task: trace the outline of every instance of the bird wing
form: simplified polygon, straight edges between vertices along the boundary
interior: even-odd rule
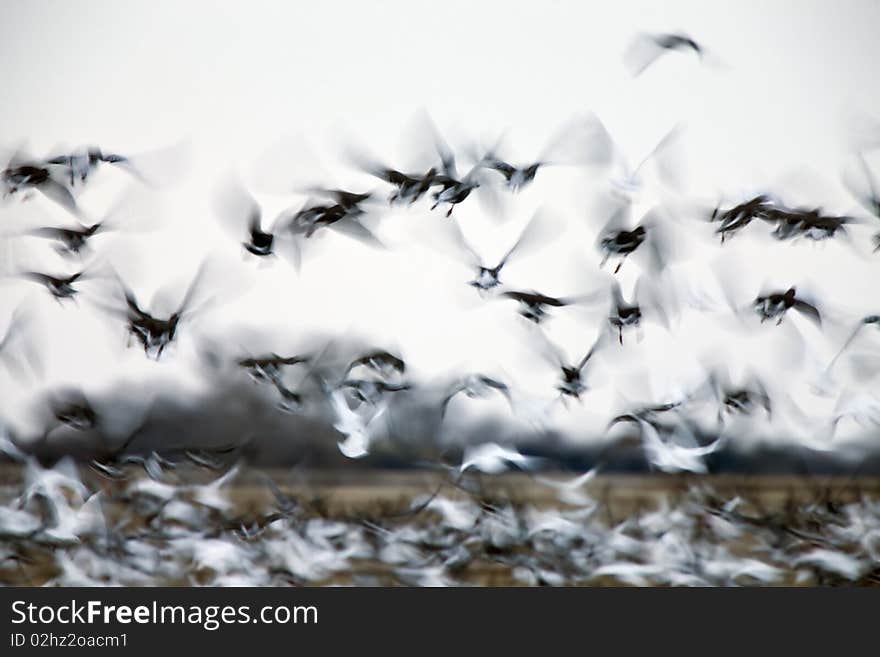
[[[49,199],[63,207],[76,217],[80,217],[81,213],[75,199],[69,189],[61,183],[51,178],[50,178],[37,186],[40,192]]]
[[[532,217],[523,229],[520,235],[500,261],[496,268],[502,268],[514,253],[525,248],[537,249],[544,245],[549,240],[551,236],[556,234],[547,217],[547,215],[539,210]]]
[[[359,221],[353,217],[344,217],[327,227],[341,233],[351,238],[362,242],[370,246],[385,249],[384,243],[371,231]]]
[[[641,33],[633,38],[625,51],[623,55],[623,62],[632,77],[636,77],[642,73],[664,53],[664,49],[649,35]]]
[[[821,326],[822,322],[821,316],[819,310],[813,305],[803,300],[796,299],[794,303],[793,308],[806,316],[820,326]]]

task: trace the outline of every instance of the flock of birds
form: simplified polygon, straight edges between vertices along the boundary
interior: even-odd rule
[[[340,511],[316,489],[289,492],[266,475],[260,499],[246,499],[239,490],[253,486],[237,465],[209,483],[162,482],[148,477],[98,483],[83,477],[73,461],[66,457],[50,469],[29,461],[15,503],[0,508],[0,581],[18,586],[217,586],[390,585],[421,586],[488,585],[569,586],[575,585],[678,586],[876,586],[880,580],[880,505],[868,495],[792,494],[783,504],[768,503],[752,491],[724,495],[699,484],[620,514],[615,503],[594,488],[596,471],[570,480],[540,479],[535,483],[560,496],[554,507],[519,502],[505,494],[480,488],[478,480],[415,497],[404,508]]]
[[[456,153],[429,119],[424,122],[434,151],[434,164],[425,169],[401,171],[362,151],[349,150],[350,163],[385,184],[388,193],[309,187],[310,200],[267,221],[261,205],[237,176],[225,180],[214,204],[218,220],[252,258],[263,261],[282,256],[298,271],[313,237],[332,230],[377,248],[383,244],[369,220],[385,203],[403,209],[427,206],[457,255],[473,269],[469,284],[482,299],[515,302],[541,353],[558,371],[553,397],[540,411],[579,401],[590,390],[589,373],[597,355],[627,348],[626,333],[652,321],[668,327],[677,301],[657,283],[675,257],[674,233],[681,222],[660,206],[634,218],[645,169],[652,164],[662,172],[665,151],[681,136],[674,128],[636,168],[629,167],[599,118],[592,116],[561,135],[534,162],[509,162],[500,143]],[[245,523],[234,527],[243,542],[199,532],[204,515],[218,515],[226,527],[229,503],[219,491],[235,467],[209,486],[174,487],[167,482],[179,463],[160,447],[136,448],[137,426],[119,441],[106,440],[90,464],[100,475],[124,487],[134,509],[147,504],[148,527],[185,546],[193,564],[209,566],[217,583],[236,582],[259,556],[299,581],[319,581],[353,559],[376,558],[418,578],[446,578],[478,543],[484,551],[505,553],[509,546],[541,543],[538,558],[564,559],[566,571],[608,574],[636,584],[650,581],[732,583],[743,575],[767,583],[783,579],[779,568],[755,561],[748,567],[713,548],[713,568],[700,567],[702,543],[678,534],[696,531],[690,506],[593,532],[588,521],[597,508],[590,498],[551,522],[538,514],[523,520],[510,509],[488,508],[432,495],[417,508],[439,513],[444,522],[429,527],[403,529],[311,518],[295,526],[296,505],[289,500],[253,531],[273,535],[259,546]],[[153,184],[134,157],[91,146],[40,158],[18,151],[7,161],[0,176],[5,197],[43,197],[70,216],[63,225],[30,227],[25,234],[48,240],[73,269],[63,273],[21,270],[11,275],[38,285],[63,308],[85,296],[97,310],[120,322],[148,359],[174,358],[168,351],[195,316],[222,304],[223,290],[210,287],[207,258],[172,313],[161,313],[144,302],[103,255],[90,259],[96,237],[108,231],[125,231],[124,219],[89,220],[77,199],[100,169],[117,168],[134,177],[136,186]],[[505,266],[551,241],[556,229],[546,213],[538,211],[499,260],[486,261],[457,225],[456,208],[502,191],[514,198],[549,167],[586,165],[599,175],[623,165],[625,175],[611,179],[607,212],[596,232],[595,246],[607,275],[601,287],[584,294],[556,297],[526,286],[512,287],[505,282]],[[69,546],[90,535],[93,563],[66,565],[66,583],[93,583],[101,578],[93,573],[112,567],[135,584],[164,564],[174,567],[153,544],[136,538],[113,544],[104,515],[75,474],[44,468],[36,458],[51,432],[62,426],[77,432],[103,432],[103,416],[79,390],[48,396],[50,422],[33,437],[15,436],[6,428],[0,447],[6,458],[26,465],[29,481],[15,508],[0,508],[0,535]],[[310,353],[211,354],[213,364],[240,370],[274,397],[279,413],[307,414],[319,406],[341,436],[337,446],[345,458],[367,457],[381,432],[393,426],[394,399],[421,391],[403,355],[377,345],[340,362],[331,342]],[[716,366],[696,390],[679,391],[661,402],[634,406],[611,418],[608,427],[633,426],[650,468],[665,472],[707,473],[706,458],[728,444],[730,418],[773,413],[775,401],[759,377],[738,377]],[[769,226],[772,238],[781,242],[851,239],[851,228],[880,221],[880,191],[864,153],[858,153],[859,173],[845,182],[864,212],[843,216],[812,207],[790,207],[770,191],[706,212],[702,220],[724,244],[757,223]],[[743,309],[732,293],[724,298],[728,312],[778,325],[795,312],[822,329],[829,320],[822,303],[793,286],[762,291]],[[536,470],[542,462],[499,438],[464,448],[456,464],[441,463],[457,487],[471,471]],[[435,406],[438,432],[455,398],[503,395],[514,414],[536,415],[513,381],[471,372],[446,385]],[[543,332],[548,317],[572,306],[598,308],[603,315],[596,339],[573,360]],[[29,331],[34,321],[22,305],[0,335],[0,364],[12,374],[39,367],[39,354]],[[682,33],[638,36],[625,58],[636,76],[662,55],[676,50],[706,58],[706,48]],[[875,428],[880,424],[880,400],[865,394],[860,404],[840,403],[829,427],[829,440],[844,417]],[[831,380],[841,357],[865,328],[880,328],[880,314],[851,319],[852,330],[817,377],[817,388]],[[796,557],[806,563],[820,561],[852,580],[865,573],[863,561],[842,559],[818,548]],[[233,448],[184,450],[184,460],[196,467],[221,470]],[[712,532],[736,534],[735,507],[712,510]],[[516,576],[551,583],[562,575],[525,559]],[[642,272],[632,294],[626,297],[617,277],[624,267]],[[81,282],[100,280],[104,294],[82,294]],[[129,482],[131,464],[142,466],[148,478]],[[709,405],[711,423],[699,422],[693,409]],[[876,526],[864,550],[877,560]],[[774,531],[767,528],[766,550],[788,549],[773,543]],[[870,250],[880,251],[879,231],[871,236]],[[571,143],[587,146],[571,158]],[[620,566],[623,556],[644,564]],[[462,158],[472,160],[466,172],[459,166]],[[80,498],[77,508],[69,508],[71,496]],[[294,386],[291,371],[301,372]]]

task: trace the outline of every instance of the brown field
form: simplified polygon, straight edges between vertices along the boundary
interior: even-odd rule
[[[255,523],[278,507],[262,473],[268,474],[283,492],[297,503],[299,519],[318,518],[352,524],[362,530],[365,525],[392,528],[404,526],[424,527],[439,520],[431,510],[411,514],[415,501],[437,492],[453,500],[472,500],[486,508],[506,507],[521,512],[529,509],[570,511],[574,508],[559,501],[554,490],[525,474],[471,475],[454,487],[448,474],[424,471],[355,471],[249,470],[241,470],[225,489],[232,506],[218,526],[204,528],[209,535],[231,535],[237,526]],[[674,508],[696,496],[709,512],[736,497],[746,500],[740,518],[750,529],[729,548],[733,554],[752,557],[755,542],[751,530],[778,534],[800,542],[794,554],[817,543],[821,523],[835,516],[844,505],[880,500],[880,478],[715,475],[707,476],[633,475],[600,475],[582,489],[598,503],[595,521],[609,528],[659,508]],[[459,584],[490,586],[522,584],[513,574],[512,556],[531,554],[542,548],[531,542],[518,547],[510,554],[496,554],[494,550],[482,550],[454,574]],[[52,562],[53,547],[5,542],[18,555],[0,568],[0,583],[10,585],[42,585],[58,574]],[[407,584],[392,567],[378,561],[353,561],[351,568],[312,582],[290,577],[283,584]],[[80,471],[87,488],[105,491],[104,514],[114,525],[133,513],[123,491],[130,482],[108,481],[84,466]],[[880,563],[857,582],[841,580],[818,571],[811,577],[793,573],[779,584],[807,584],[880,585]],[[22,470],[6,465],[0,471],[0,502],[7,504],[20,492]],[[210,574],[195,573],[177,580],[162,579],[157,585],[211,584]],[[618,584],[612,577],[585,581],[573,579],[566,583],[610,585]],[[542,473],[542,477],[564,479],[574,476],[570,473]],[[819,505],[826,520],[816,520],[815,511],[801,512]],[[124,531],[133,533],[137,527],[129,520]],[[143,471],[136,471],[132,480],[143,477]]]

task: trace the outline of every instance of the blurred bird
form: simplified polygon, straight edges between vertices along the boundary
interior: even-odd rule
[[[259,258],[275,255],[281,242],[279,221],[284,217],[278,217],[267,229],[263,228],[261,207],[237,176],[229,175],[219,187],[214,202],[215,211],[223,226],[238,239],[245,238],[241,245],[247,252]],[[295,254],[290,253],[289,255],[294,258]]]
[[[686,438],[691,439],[690,433],[682,423],[676,422],[669,430],[669,436],[665,441],[660,434],[661,425],[655,424],[636,415],[627,414],[614,419],[612,425],[618,422],[634,422],[638,427],[645,455],[650,465],[664,472],[689,472],[704,474],[709,472],[704,459],[717,451],[723,446],[723,438],[718,438],[711,443],[703,446],[682,445],[677,440],[683,432],[687,432]]]
[[[441,405],[441,418],[445,417],[449,405],[457,395],[462,394],[471,399],[486,398],[493,391],[500,393],[514,409],[510,389],[507,384],[482,374],[470,374],[456,380],[448,389]]]
[[[603,257],[599,267],[604,265],[610,257],[619,255],[620,259],[613,273],[617,274],[628,257],[636,252],[644,244],[649,257],[647,268],[653,274],[659,273],[666,265],[669,258],[669,245],[663,233],[663,227],[658,212],[654,210],[647,212],[637,224],[631,227],[629,202],[624,202],[611,216],[599,233],[596,244]]]
[[[45,287],[55,300],[60,303],[65,299],[74,299],[79,292],[75,285],[78,281],[98,277],[103,275],[91,269],[80,271],[68,276],[57,276],[36,272],[20,272],[17,277],[39,284]]]
[[[601,468],[601,465],[596,465],[586,472],[572,479],[561,481],[552,480],[542,477],[536,477],[536,481],[555,490],[559,500],[567,504],[578,506],[583,506],[593,503],[592,498],[582,492],[583,487],[594,481]]]
[[[203,277],[206,263],[203,261],[185,293],[179,307],[165,318],[157,318],[142,308],[133,292],[127,287],[117,273],[115,276],[124,296],[126,310],[121,312],[126,321],[129,336],[134,336],[141,344],[146,355],[158,360],[170,343],[174,341],[181,321],[207,305],[213,297],[196,308],[192,307]]]
[[[538,348],[540,355],[553,367],[558,369],[560,376],[556,389],[560,394],[560,398],[564,401],[567,396],[579,400],[581,396],[588,388],[585,379],[585,369],[600,349],[604,347],[606,341],[604,335],[601,331],[590,349],[579,361],[573,363],[560,348],[548,339],[539,329],[534,334],[539,343]]]
[[[530,250],[533,252],[543,246],[556,231],[542,212],[536,212],[523,229],[519,236],[513,244],[497,263],[488,267],[472,246],[468,243],[457,224],[451,224],[449,230],[453,235],[455,248],[467,259],[467,264],[475,270],[476,277],[467,284],[482,292],[488,292],[501,285],[501,271],[510,261],[514,255],[523,256]]]
[[[711,216],[711,221],[721,223],[716,231],[721,237],[722,242],[747,226],[756,218],[764,218],[767,212],[775,206],[768,195],[761,194],[728,209],[723,211],[717,206]]]
[[[411,384],[404,382],[387,382],[382,380],[346,378],[337,386],[341,389],[350,392],[358,403],[363,403],[374,406],[387,399],[388,394],[398,392],[407,391],[412,388]]]
[[[519,314],[538,325],[548,317],[546,306],[559,308],[595,298],[596,294],[566,297],[551,297],[535,291],[506,291],[501,293],[501,297],[517,301],[520,305]]]
[[[72,193],[64,184],[53,177],[50,170],[44,166],[31,162],[21,160],[22,155],[16,154],[0,175],[4,188],[4,196],[13,195],[22,190],[36,190],[44,196],[64,208],[75,216],[79,217],[81,212]]]
[[[788,240],[798,237],[804,237],[816,241],[832,238],[837,234],[846,232],[845,225],[857,221],[850,217],[826,215],[819,208],[808,210],[796,210],[774,207],[768,207],[762,211],[761,218],[766,221],[777,225],[772,235],[781,241]]]
[[[315,203],[309,200],[303,208],[291,215],[285,213],[282,220],[291,234],[295,237],[311,238],[319,229],[326,228],[339,232],[369,245],[383,247],[381,241],[362,223],[360,218],[366,211],[362,205],[373,197],[370,193],[355,193],[339,190],[317,190],[323,195],[329,197],[330,201]]]
[[[781,323],[788,310],[796,310],[812,321],[821,326],[822,320],[820,313],[816,306],[798,297],[795,286],[783,291],[778,291],[758,296],[753,303],[754,310],[761,318],[761,322],[772,319],[777,319],[777,326]]]
[[[868,315],[860,320],[850,334],[840,349],[831,360],[825,372],[830,372],[837,361],[844,352],[858,336],[863,328],[871,325],[880,328],[880,315]]]
[[[350,362],[345,373],[346,378],[353,370],[360,367],[364,367],[372,371],[381,377],[387,379],[397,375],[403,375],[406,370],[406,363],[402,358],[384,350],[374,350],[357,357]]]
[[[423,174],[405,174],[396,170],[379,165],[369,168],[367,172],[396,187],[389,198],[389,203],[413,204],[428,192],[435,179],[437,172],[436,168],[432,168]]]
[[[673,51],[695,53],[701,61],[704,56],[704,48],[688,35],[681,33],[640,33],[631,42],[624,55],[624,63],[634,77],[639,75],[664,54]]]
[[[735,385],[731,379],[730,374],[726,368],[719,367],[714,369],[709,373],[707,384],[712,395],[718,406],[717,418],[719,425],[724,423],[725,416],[734,415],[751,415],[757,408],[762,408],[769,418],[772,409],[770,396],[760,379],[753,377],[742,385]]]
[[[545,167],[566,164],[583,163],[585,156],[592,155],[587,161],[594,162],[603,160],[602,155],[595,152],[589,153],[581,152],[576,154],[571,152],[573,143],[577,143],[577,138],[581,136],[582,126],[568,122],[551,138],[534,160],[525,163],[513,164],[500,157],[501,138],[484,154],[478,157],[475,152],[471,153],[472,158],[485,168],[498,172],[504,179],[506,187],[512,192],[516,193],[528,186],[534,181],[539,170]],[[584,146],[593,150],[597,145],[588,142]]]
[[[625,328],[639,328],[645,318],[656,321],[662,325],[668,327],[669,323],[663,300],[660,295],[658,287],[647,276],[640,276],[636,282],[633,295],[635,301],[627,302],[623,296],[619,282],[615,279],[611,279],[611,300],[608,319],[610,325],[616,330],[619,344],[623,346],[623,332]]]
[[[272,353],[267,355],[255,357],[246,357],[238,359],[236,363],[239,367],[243,368],[256,383],[268,383],[275,384],[281,381],[283,367],[309,363],[311,359],[307,356],[296,356],[284,357]]]
[[[82,184],[86,183],[88,177],[103,163],[116,165],[138,178],[142,177],[131,164],[128,158],[119,154],[103,152],[98,146],[88,146],[67,154],[63,154],[51,157],[46,160],[46,164],[63,166],[67,171],[70,186],[74,187],[77,183]]]
[[[486,474],[498,474],[509,469],[513,466],[523,469],[529,469],[535,466],[539,461],[536,457],[524,456],[514,449],[501,446],[497,443],[492,442],[466,447],[459,470],[462,473],[469,469],[475,469]]]
[[[405,173],[381,163],[374,157],[356,149],[350,148],[347,151],[348,160],[357,168],[393,186],[394,190],[389,198],[389,203],[413,204],[425,195],[434,183],[437,172],[436,167],[432,167],[423,173]]]
[[[278,409],[284,412],[295,415],[301,413],[305,407],[305,398],[303,394],[292,389],[286,386],[279,380],[274,380],[273,383],[280,397],[280,401],[277,404]]]
[[[844,184],[857,201],[866,209],[873,219],[880,221],[880,189],[863,153],[859,152],[855,155],[857,171],[850,173],[844,172]],[[880,251],[880,231],[873,235],[874,252]]]
[[[447,146],[438,143],[438,148],[441,152],[442,168],[442,173],[434,176],[431,185],[440,187],[439,191],[433,192],[433,203],[431,210],[437,208],[442,203],[447,203],[449,206],[445,217],[450,217],[456,205],[460,204],[470,196],[471,192],[480,187],[481,183],[478,178],[481,163],[476,164],[464,177],[459,177],[456,166],[454,156]]]
[[[89,226],[81,225],[72,228],[60,227],[45,227],[28,230],[28,235],[54,240],[59,244],[59,252],[78,256],[85,247],[90,238],[106,228],[102,223],[98,222]]]
[[[0,340],[0,364],[5,365],[13,374],[22,375],[22,359],[26,363],[31,371],[38,373],[42,370],[42,363],[33,343],[36,334],[35,319],[32,313],[20,305],[14,310],[10,319]]]
[[[341,388],[332,389],[325,386],[325,394],[330,404],[334,419],[333,427],[345,436],[345,440],[338,443],[339,450],[345,456],[353,459],[362,458],[368,455],[371,444],[376,434],[377,422],[388,410],[387,402],[377,406],[371,407],[367,414],[350,409]]]

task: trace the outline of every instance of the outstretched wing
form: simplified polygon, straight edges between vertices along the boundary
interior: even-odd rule
[[[801,313],[813,321],[818,325],[821,326],[822,322],[821,316],[819,310],[813,305],[804,301],[796,299],[794,303],[793,308]]]

